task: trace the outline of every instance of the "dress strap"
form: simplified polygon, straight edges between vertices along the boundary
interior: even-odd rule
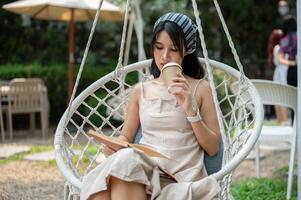
[[[192,101],[193,105],[195,108],[199,108],[198,101],[197,103],[196,96],[196,92],[198,87],[200,83],[203,79],[199,79],[201,80],[198,80],[197,84],[196,84],[193,92]]]
[[[198,81],[194,89],[193,94],[194,99],[195,98],[197,87],[198,87],[200,83],[203,79],[202,79],[198,80]]]
[[[141,93],[140,96],[142,100],[144,97],[144,92],[143,81],[140,82]]]

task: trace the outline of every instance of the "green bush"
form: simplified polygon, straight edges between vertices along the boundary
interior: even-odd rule
[[[48,89],[48,96],[50,103],[51,108],[50,113],[50,119],[52,123],[56,124],[65,110],[67,106],[67,99],[68,65],[59,64],[55,65],[47,66],[42,66],[38,64],[27,65],[12,64],[0,65],[0,80],[10,80],[14,78],[25,78],[38,77],[43,79]],[[107,74],[113,70],[115,66],[114,64],[110,64],[107,66],[99,67],[86,65],[83,71],[77,92],[77,95],[92,83],[101,77]],[[78,69],[78,65],[76,68],[75,79]]]
[[[52,124],[56,124],[66,109],[67,105],[67,93],[68,71],[68,64],[60,64],[45,66],[35,63],[30,65],[10,64],[4,65],[0,65],[0,79],[5,80],[10,80],[14,78],[25,78],[38,77],[43,79],[48,89],[48,96],[50,103],[51,108],[50,111],[50,120]],[[77,95],[85,89],[96,80],[113,71],[115,67],[114,63],[107,66],[99,67],[89,65],[85,65],[77,91]],[[136,71],[130,73],[126,76],[125,80],[127,84],[132,85],[137,82],[138,75]],[[97,116],[93,115],[89,118],[95,125],[100,126],[103,121]],[[111,90],[119,86],[113,81],[106,83],[106,87]],[[100,106],[97,111],[103,116],[107,116],[106,113],[106,106]],[[219,83],[223,80],[223,74],[217,73],[215,77],[216,81],[216,84]],[[86,101],[87,104],[92,106],[97,103],[95,98],[91,98]],[[99,90],[97,96],[101,97],[105,96],[107,92],[103,90]],[[82,114],[88,115],[91,112],[86,107]],[[111,123],[118,123],[113,118],[110,119]],[[221,98],[225,95],[218,91],[220,98]],[[75,79],[78,70],[78,66],[76,66],[75,75]],[[228,105],[221,105],[224,110],[226,106]]]
[[[240,182],[238,182],[233,185],[231,190],[233,195],[234,199],[239,200],[282,200],[286,199],[287,181],[281,180],[283,179],[273,178],[272,179],[266,178],[261,178],[259,179],[252,179]],[[291,200],[297,200],[297,185],[295,182],[293,185],[292,196]]]

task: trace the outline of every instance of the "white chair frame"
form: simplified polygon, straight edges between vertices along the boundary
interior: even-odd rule
[[[284,106],[289,108],[293,110],[294,114],[294,118],[292,127],[268,126],[263,125],[261,133],[257,143],[255,146],[255,155],[256,171],[258,178],[260,175],[260,142],[268,141],[275,142],[286,142],[290,144],[290,152],[289,169],[288,176],[287,195],[287,199],[291,199],[292,186],[293,180],[294,162],[296,150],[297,136],[297,130],[296,123],[298,114],[297,111],[297,88],[292,86],[280,84],[278,83],[266,80],[257,80],[255,79],[251,81],[256,88],[258,92],[261,97],[263,105],[271,105]]]
[[[56,162],[59,169],[65,178],[67,182],[65,189],[65,199],[70,199],[77,198],[80,192],[80,189],[82,185],[81,177],[78,177],[70,168],[67,163],[69,158],[65,157],[64,148],[65,143],[64,142],[65,127],[67,123],[70,119],[72,115],[86,98],[97,90],[106,83],[114,78],[116,74],[115,72],[112,72],[96,81],[87,88],[74,99],[71,106],[69,115],[67,117],[68,111],[65,112],[60,120],[56,130],[55,138],[54,142]],[[257,92],[255,88],[252,84],[249,79],[244,80],[250,85],[247,90],[251,95],[251,100],[254,105],[254,133],[248,138],[234,157],[230,159],[230,161],[225,163],[220,171],[211,175],[214,178],[221,181],[225,176],[233,171],[244,159],[249,153],[254,146],[256,142],[260,132],[263,120],[263,108],[260,97]],[[233,68],[227,65],[213,60],[208,60],[211,66],[216,69],[222,70],[234,77],[239,81],[241,77],[241,73]],[[152,60],[145,60],[123,67],[120,72],[122,74],[126,74],[133,71],[137,71],[150,66]],[[201,63],[205,63],[205,59],[200,58]]]

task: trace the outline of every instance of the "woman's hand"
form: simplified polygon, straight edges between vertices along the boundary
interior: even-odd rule
[[[116,149],[111,148],[108,146],[104,144],[103,145],[103,152],[105,156],[106,157],[107,157],[118,151],[119,149],[116,150]],[[120,135],[118,138],[118,139],[128,142],[130,142],[128,138],[124,135]]]
[[[111,155],[116,152],[115,150],[111,148],[106,145],[103,144],[103,153],[105,157],[107,157]]]
[[[180,72],[179,74],[178,72],[177,77],[173,78],[173,83],[171,84],[170,85],[171,88],[175,87],[176,89],[171,90],[171,94],[172,94],[175,96],[178,103],[186,114],[188,115],[186,116],[195,116],[196,112],[196,108],[192,107],[194,106],[192,102],[192,92],[187,80]]]
[[[291,60],[290,63],[289,67],[294,66],[298,65],[297,64],[297,60]]]

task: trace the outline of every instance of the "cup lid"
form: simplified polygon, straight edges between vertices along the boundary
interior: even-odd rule
[[[178,63],[174,62],[168,62],[170,63],[166,63],[163,67],[162,70],[162,72],[165,68],[173,66],[177,66],[178,67],[182,70],[181,64],[180,66]]]

